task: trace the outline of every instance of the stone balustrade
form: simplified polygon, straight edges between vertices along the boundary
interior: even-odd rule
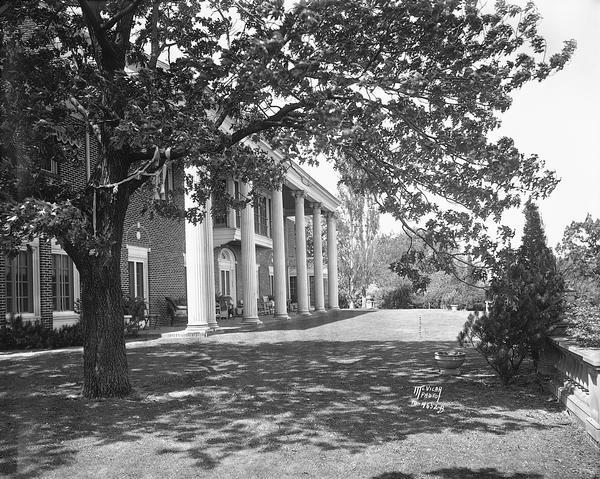
[[[566,338],[556,337],[550,338],[540,361],[543,373],[548,373],[550,377],[547,388],[565,405],[567,409],[581,421],[587,431],[596,443],[600,443],[600,348],[585,348],[579,347],[572,341]]]

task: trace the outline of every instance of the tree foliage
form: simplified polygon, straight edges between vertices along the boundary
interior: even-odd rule
[[[348,187],[340,186],[338,192],[341,202],[338,218],[338,275],[340,279],[340,292],[347,297],[349,304],[360,298],[366,298],[367,290],[374,280],[378,271],[376,261],[380,214],[372,197],[364,195],[356,194]]]
[[[486,295],[484,285],[466,277],[466,281],[460,280],[456,277],[443,271],[437,271],[430,275],[428,284],[423,296],[423,301],[425,305],[444,308],[454,304],[462,308],[469,310],[482,310],[484,307],[484,303]]]
[[[470,0],[393,2],[349,1],[303,1],[288,7],[280,0],[261,1],[71,0],[0,2],[0,63],[2,67],[2,101],[0,105],[0,245],[10,251],[38,235],[54,236],[77,265],[82,278],[82,314],[86,339],[84,395],[91,396],[122,395],[130,392],[121,326],[122,309],[117,288],[124,216],[132,195],[151,182],[168,161],[187,169],[186,186],[199,205],[184,212],[159,199],[148,206],[162,214],[197,221],[203,219],[205,199],[222,188],[222,178],[230,174],[263,190],[280,184],[286,165],[255,146],[262,137],[290,158],[312,161],[319,157],[329,158],[354,191],[371,191],[383,208],[409,227],[427,217],[427,242],[452,252],[462,238],[487,240],[482,221],[520,203],[521,192],[543,196],[553,189],[556,179],[535,155],[524,157],[507,137],[492,143],[487,134],[499,125],[498,115],[510,106],[510,93],[530,80],[541,80],[564,66],[575,46],[568,41],[561,52],[549,55],[536,27],[540,17],[532,3],[521,9],[501,1],[487,14]],[[99,155],[82,185],[43,174],[43,164],[50,158],[85,172],[83,149],[86,133],[97,143]],[[221,193],[218,201],[240,207],[240,201]],[[474,256],[486,254],[486,246],[472,249]]]
[[[569,287],[575,291],[578,297],[594,304],[600,304],[600,220],[595,220],[589,214],[583,222],[573,222],[565,229],[562,240],[557,249],[559,257],[559,264]]]

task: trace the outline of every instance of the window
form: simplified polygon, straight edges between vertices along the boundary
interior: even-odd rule
[[[267,201],[267,205],[268,225],[268,236],[272,238],[272,200],[269,198]]]
[[[219,254],[218,260],[219,280],[219,284],[217,284],[217,289],[222,295],[229,296],[235,301],[235,258],[233,252],[225,247]]]
[[[255,232],[263,236],[269,236],[268,224],[267,205],[267,198],[263,196],[259,196],[255,198],[254,207],[254,212]]]
[[[39,155],[40,169],[58,176],[59,172],[58,159],[63,156],[62,150],[62,146],[58,140],[57,142],[57,137],[49,137],[40,146]]]
[[[236,227],[239,228],[241,227],[241,212],[240,210],[236,208],[235,215]],[[234,185],[234,191],[235,199],[238,200],[240,199],[240,195],[239,182],[235,180]]]
[[[144,283],[144,266],[143,262],[133,261],[128,261],[129,277],[129,294],[130,298],[145,298]]]
[[[134,298],[138,297],[146,300],[146,306],[149,307],[148,301],[149,297],[148,268],[148,248],[135,246],[127,245],[128,255],[128,268],[129,288],[128,292],[130,297]]]
[[[228,207],[224,200],[227,188],[227,180],[223,180],[219,182],[216,193],[212,195],[213,221],[213,226],[218,228],[221,227],[227,227]]]
[[[61,254],[53,254],[52,292],[53,302],[53,311],[74,311],[74,284],[73,265],[72,261],[67,255]]]
[[[58,175],[59,171],[58,168],[58,164],[57,160],[53,158],[43,157],[40,165],[41,169],[49,172],[53,174]]]
[[[297,302],[297,277],[295,276],[290,276],[289,278],[290,294],[290,298],[293,302]]]
[[[231,287],[230,289],[231,281],[231,272],[227,270],[221,270],[220,273],[221,277],[220,290],[222,295],[227,296],[231,296]]]
[[[34,313],[33,288],[33,263],[31,251],[21,251],[14,259],[7,259],[6,278],[7,310],[8,313]]]
[[[170,162],[167,165],[167,171],[166,186],[167,192],[172,193],[174,190],[174,179],[173,168],[173,164],[174,163]]]

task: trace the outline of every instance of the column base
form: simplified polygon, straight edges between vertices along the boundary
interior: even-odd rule
[[[309,311],[298,311],[298,314],[302,316],[310,316],[313,314]]]
[[[329,307],[328,310],[333,311],[337,311],[341,309],[337,306],[333,307]]]
[[[215,332],[220,330],[220,328],[219,324],[215,321],[213,324],[212,322],[208,324],[208,327],[210,331],[215,331]]]
[[[258,317],[248,317],[243,319],[241,324],[244,326],[249,326],[260,327],[264,324],[263,323]]]
[[[319,308],[314,311],[316,313],[325,313],[328,311],[324,308]]]
[[[274,319],[279,320],[289,320],[291,319],[289,315],[286,313],[279,313],[281,314],[276,314],[274,315]]]
[[[184,330],[180,331],[176,331],[162,334],[161,339],[172,341],[184,340],[195,341],[200,341],[208,336],[208,333],[212,330],[206,325],[202,325],[200,326],[189,326]]]

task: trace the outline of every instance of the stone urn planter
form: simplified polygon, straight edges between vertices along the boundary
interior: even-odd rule
[[[434,357],[435,359],[441,374],[454,375],[460,375],[460,368],[463,364],[466,357],[466,353],[458,351],[440,351],[435,353]]]

